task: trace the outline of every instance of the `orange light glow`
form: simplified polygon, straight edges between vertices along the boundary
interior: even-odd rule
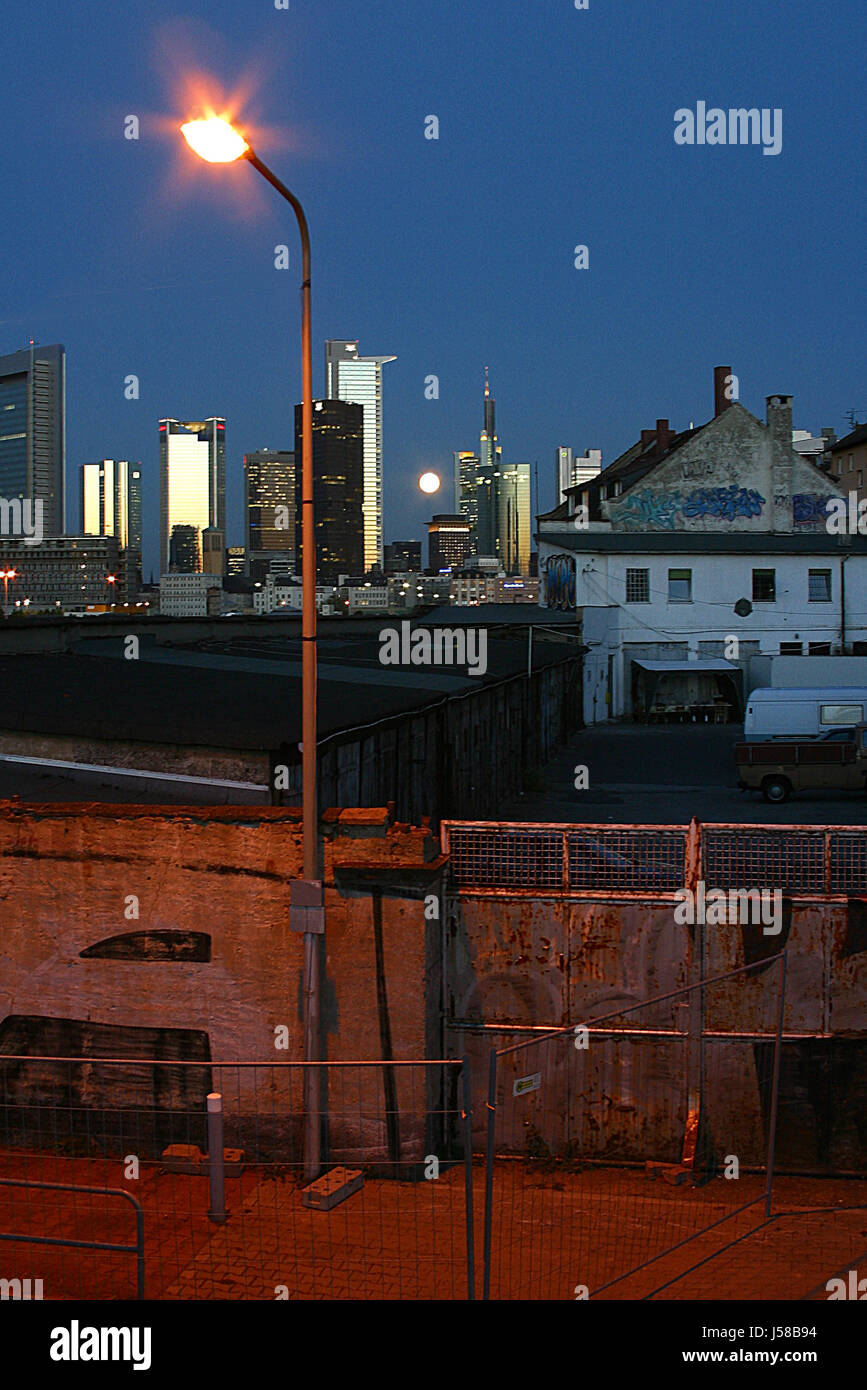
[[[190,147],[203,159],[210,163],[227,163],[236,160],[249,150],[249,145],[226,119],[216,116],[187,122],[181,126],[181,131]]]

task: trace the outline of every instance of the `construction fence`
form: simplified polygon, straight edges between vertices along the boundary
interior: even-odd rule
[[[784,952],[741,968],[491,1051],[488,1094],[473,1093],[469,1059],[400,1062],[232,1063],[131,1058],[0,1056],[0,1297],[301,1300],[629,1299],[670,1298],[825,1298],[829,1278],[867,1261],[867,1174],[823,1177],[779,1173],[775,1149],[780,1107],[787,964]],[[761,992],[760,1025],[751,1030],[715,1032],[720,1003],[747,987]],[[473,1153],[473,1121],[486,1142]]]

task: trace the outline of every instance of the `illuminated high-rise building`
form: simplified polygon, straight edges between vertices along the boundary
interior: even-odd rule
[[[80,470],[81,534],[115,536],[126,559],[127,599],[134,600],[141,584],[142,524],[141,497],[141,465],[124,460],[104,459],[96,462],[82,464]]]
[[[530,559],[531,491],[531,464],[523,463],[500,464],[496,480],[496,520],[495,553],[501,561],[507,575],[529,575]]]
[[[325,348],[325,395],[327,399],[360,404],[363,408],[363,463],[364,571],[383,565],[383,553],[382,463],[383,459],[382,426],[382,365],[397,359],[393,356],[359,356],[357,341],[327,340]]]
[[[364,573],[364,521],[362,504],[364,473],[364,431],[362,406],[337,400],[322,400],[313,402],[313,506],[318,578],[331,580],[341,574],[354,575]],[[301,468],[296,471],[296,569],[303,565],[301,486]],[[302,451],[302,406],[297,405],[295,422],[296,457],[300,459]]]
[[[212,526],[225,535],[225,418],[211,417],[203,422],[185,422],[170,418],[160,419],[160,573],[202,571],[202,532]]]
[[[65,530],[65,348],[61,345],[40,346],[31,342],[28,347],[0,358],[0,496],[7,500],[27,499],[33,504],[41,501],[42,531],[45,536],[60,536]]]
[[[479,465],[479,456],[471,451],[453,451],[454,467],[454,505],[455,513],[466,517],[474,532],[477,518],[475,491],[476,471]]]
[[[244,456],[245,541],[253,578],[260,578],[259,570],[268,573],[270,561],[279,557],[285,559],[290,570],[295,566],[295,453],[288,451],[266,450],[254,451]]]

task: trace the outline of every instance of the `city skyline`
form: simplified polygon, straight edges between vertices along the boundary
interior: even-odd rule
[[[150,453],[153,421],[163,415],[224,414],[230,423],[229,513],[240,520],[243,451],[292,448],[292,410],[300,395],[296,250],[282,208],[254,193],[248,168],[205,169],[179,145],[178,125],[192,113],[184,68],[200,70],[205,53],[217,93],[231,91],[241,70],[253,66],[252,94],[237,113],[253,122],[283,121],[257,144],[304,201],[313,235],[313,344],[345,330],[371,351],[388,348],[384,536],[422,536],[429,513],[415,480],[428,467],[446,477],[453,451],[474,439],[479,373],[489,362],[511,455],[539,465],[539,511],[554,504],[552,451],[567,442],[617,458],[642,424],[666,414],[678,428],[709,415],[707,363],[733,362],[745,406],[758,413],[773,381],[796,397],[799,428],[844,430],[849,409],[866,416],[864,331],[852,282],[863,239],[857,213],[835,218],[835,257],[824,255],[829,208],[852,179],[851,151],[862,141],[856,60],[861,8],[842,0],[830,21],[805,0],[787,6],[785,24],[738,0],[709,26],[698,0],[678,8],[678,25],[660,24],[655,8],[614,5],[592,15],[554,6],[543,24],[520,10],[493,26],[482,0],[470,0],[449,25],[422,9],[400,62],[388,45],[405,12],[392,0],[320,42],[313,18],[291,39],[286,15],[241,16],[227,0],[215,0],[203,21],[176,22],[169,4],[156,0],[143,21],[110,29],[115,74],[109,87],[79,17],[60,11],[47,33],[37,14],[18,17],[2,101],[9,133],[6,156],[11,184],[29,189],[28,213],[13,207],[3,232],[13,276],[5,299],[0,347],[62,341],[68,352],[67,470],[107,452],[143,460],[147,526],[158,494]],[[750,149],[677,146],[673,113],[713,90],[721,104],[784,108],[784,146],[775,159]],[[35,58],[56,64],[61,124],[30,120],[25,72]],[[805,53],[838,82],[833,113],[807,95],[813,69]],[[475,36],[485,31],[488,62],[481,76],[472,58]],[[347,121],[328,91],[332,71],[340,70]],[[589,247],[589,270],[576,270],[574,247]],[[439,139],[424,136],[427,114],[439,115]],[[138,114],[139,139],[125,138],[126,115]],[[275,268],[275,247],[289,244],[287,270]],[[275,59],[269,75],[255,56],[267,47]],[[381,120],[381,91],[390,87],[389,120]],[[522,196],[514,197],[514,169],[522,170]],[[108,13],[88,0],[76,12]]]

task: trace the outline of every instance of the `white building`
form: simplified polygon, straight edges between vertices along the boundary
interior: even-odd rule
[[[575,455],[571,447],[561,446],[555,450],[556,494],[559,503],[565,499],[568,489],[585,482],[589,482],[599,474],[602,469],[602,451],[597,449],[589,449],[584,456]]]
[[[191,617],[219,613],[222,605],[222,578],[218,575],[198,572],[162,575],[160,581],[160,614],[176,617]]]
[[[361,405],[363,409],[363,490],[364,570],[383,565],[382,480],[383,445],[382,412],[382,365],[397,359],[393,356],[359,356],[357,341],[329,340],[326,344],[325,366],[327,398]]]
[[[585,643],[584,716],[588,723],[612,717],[644,715],[669,693],[684,701],[723,700],[736,718],[737,688],[746,695],[750,659],[754,656],[867,654],[867,537],[829,535],[824,508],[829,497],[841,495],[837,484],[793,447],[791,397],[769,396],[764,425],[740,404],[726,399],[717,382],[717,413],[707,425],[677,433],[663,419],[593,481],[570,490],[566,501],[539,521],[541,602],[552,608],[581,610]]]
[[[285,609],[301,613],[303,598],[303,586],[297,579],[277,574],[269,574],[264,582],[253,589],[253,607],[256,614],[268,613]],[[316,585],[316,603],[317,611],[322,611],[324,604],[335,594],[335,585]]]

